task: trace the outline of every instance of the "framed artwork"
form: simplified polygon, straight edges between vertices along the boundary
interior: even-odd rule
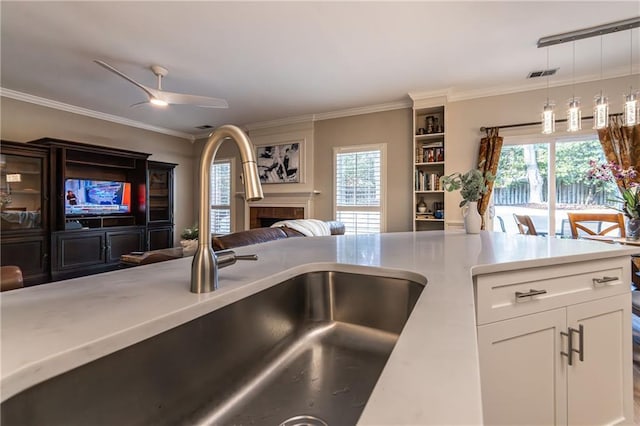
[[[261,183],[265,184],[278,183],[300,183],[301,169],[301,142],[288,143],[258,146],[257,149],[257,165]]]

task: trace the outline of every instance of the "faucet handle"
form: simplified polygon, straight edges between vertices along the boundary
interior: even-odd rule
[[[249,260],[256,261],[258,260],[258,256],[254,254],[244,255],[236,255],[233,250],[225,250],[214,253],[216,254],[218,268],[223,268],[235,264],[239,260]]]

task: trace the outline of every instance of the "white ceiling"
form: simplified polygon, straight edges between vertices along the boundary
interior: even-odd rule
[[[541,37],[640,16],[639,1],[461,2],[176,2],[13,2],[1,1],[1,85],[5,93],[17,92],[188,134],[203,134],[195,126],[231,123],[239,125],[404,101],[409,93],[446,92],[453,99],[546,86],[545,79],[526,80],[528,72],[546,68],[547,50],[535,48],[537,40]],[[550,67],[561,69],[550,81],[554,85],[600,78],[601,40],[604,78],[630,74],[630,36],[634,37],[634,72],[638,72],[640,29],[575,42],[575,77],[572,77],[572,43],[549,47]],[[162,84],[166,90],[228,99],[229,110],[176,106],[161,109],[148,105],[132,108],[128,106],[146,99],[142,91],[92,62],[94,58],[104,60],[143,84],[154,87],[157,82],[148,67],[155,63],[170,69]]]

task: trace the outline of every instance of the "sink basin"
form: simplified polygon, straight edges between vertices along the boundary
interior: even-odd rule
[[[203,424],[226,425],[347,425],[356,423],[401,332],[426,282],[339,272],[322,271],[300,275],[170,330],[82,366],[23,391],[3,403],[1,409],[3,425],[126,425]]]

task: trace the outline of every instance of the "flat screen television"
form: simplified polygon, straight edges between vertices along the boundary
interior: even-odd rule
[[[131,184],[127,182],[123,182],[103,180],[94,180],[69,178],[65,182],[65,216],[110,215],[127,214],[131,212]]]

